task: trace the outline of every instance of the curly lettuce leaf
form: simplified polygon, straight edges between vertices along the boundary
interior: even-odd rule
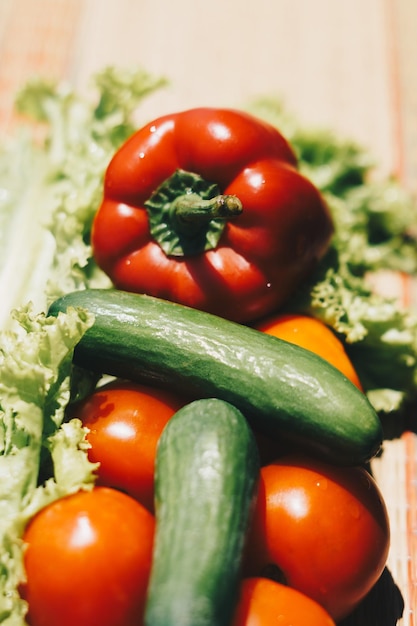
[[[134,115],[142,99],[165,84],[165,80],[153,77],[140,69],[124,70],[108,68],[96,76],[94,82],[96,98],[91,101],[78,95],[67,86],[42,80],[32,80],[23,87],[16,99],[16,109],[26,121],[20,125],[18,132],[5,140],[0,148],[0,265],[0,328],[8,327],[10,310],[32,301],[37,311],[46,310],[50,302],[66,292],[88,286],[109,286],[110,282],[92,261],[89,236],[92,221],[101,199],[103,176],[108,163],[115,151],[135,130]]]
[[[92,316],[85,312],[73,310],[56,318],[33,312],[32,307],[29,305],[13,312],[13,328],[0,334],[0,573],[0,623],[24,625],[25,603],[20,599],[17,589],[24,576],[21,539],[26,522],[41,508],[53,500],[83,488],[88,489],[93,485],[96,466],[87,461],[85,431],[77,420],[66,423],[64,419],[66,406],[69,400],[73,350],[80,339],[93,322]],[[45,481],[40,481],[42,459],[45,452],[52,457],[52,472]]]
[[[376,410],[381,413],[394,413],[401,410],[406,404],[416,399],[417,385],[417,317],[407,310],[400,307],[394,298],[390,299],[374,292],[362,278],[352,275],[347,267],[335,264],[331,253],[309,284],[304,286],[288,306],[293,310],[297,310],[316,317],[332,328],[342,341],[369,398]]]

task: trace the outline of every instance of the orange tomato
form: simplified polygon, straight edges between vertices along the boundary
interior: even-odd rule
[[[165,391],[146,386],[119,381],[115,381],[98,389],[72,410],[73,416],[80,418],[85,426],[89,428],[87,439],[91,446],[88,452],[89,460],[99,463],[97,484],[116,488],[127,493],[138,500],[151,511],[153,511],[154,483],[154,466],[157,443],[164,427],[173,414],[186,402],[182,399]]]
[[[245,573],[249,576],[258,576],[275,569],[283,578],[274,576],[313,599],[324,607],[335,621],[347,616],[367,594],[381,576],[387,559],[390,538],[388,514],[381,494],[375,482],[366,470],[360,467],[338,467],[296,454],[286,456],[262,468],[258,495],[248,541]]]
[[[29,605],[28,623],[32,626],[91,626],[97,624],[101,626],[140,626],[143,622],[144,608],[151,566],[155,524],[155,517],[136,500],[116,490],[98,486],[91,491],[83,491],[60,499],[42,509],[30,522],[23,536],[26,546],[24,557],[27,580],[20,591]]]
[[[334,622],[328,613],[318,603],[296,590],[266,578],[255,577],[242,580],[240,596],[231,626],[335,626]]]
[[[331,329],[318,319],[306,315],[290,314],[285,315],[278,315],[270,317],[258,323],[255,327],[261,331],[302,347],[315,353],[330,363],[338,369],[360,389],[363,390],[361,383],[355,370],[348,356],[342,343]]]

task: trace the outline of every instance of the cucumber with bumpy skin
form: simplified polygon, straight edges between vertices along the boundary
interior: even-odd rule
[[[95,321],[74,350],[74,362],[80,366],[101,373],[162,386],[190,394],[192,398],[216,397],[229,402],[238,408],[258,431],[272,438],[289,441],[336,464],[353,465],[366,462],[378,452],[382,443],[383,435],[379,418],[369,401],[341,372],[318,356],[300,347],[261,332],[204,312],[149,296],[108,289],[96,289],[73,292],[64,296],[52,304],[48,313],[55,316],[71,307],[81,307],[93,313]]]
[[[229,626],[237,600],[244,544],[256,495],[259,473],[259,461],[256,443],[245,417],[234,406],[217,399],[205,399],[192,402],[179,410],[166,425],[158,444],[155,468],[155,502],[156,530],[152,565],[145,614],[145,626]]]

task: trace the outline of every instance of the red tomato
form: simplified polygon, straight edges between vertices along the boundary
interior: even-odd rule
[[[334,622],[324,608],[313,600],[296,590],[269,579],[256,577],[244,579],[241,585],[240,596],[231,626],[335,626]]]
[[[143,623],[144,605],[151,565],[154,530],[154,516],[134,499],[116,490],[98,486],[90,492],[81,492],[56,501],[41,510],[28,525],[24,537],[27,547],[24,555],[27,578],[22,594],[29,604],[29,624],[33,626],[138,626]]]
[[[276,315],[262,321],[255,327],[261,331],[302,347],[311,351],[318,355],[338,369],[354,384],[363,392],[363,389],[355,369],[346,352],[343,344],[331,329],[318,319],[309,316],[296,314],[287,314],[285,315]]]
[[[79,417],[90,430],[87,438],[91,446],[88,455],[91,462],[100,462],[97,484],[116,488],[129,494],[153,512],[154,480],[154,465],[157,442],[164,427],[169,419],[184,403],[181,399],[165,391],[145,386],[116,381],[97,390],[73,410],[73,416]]]
[[[259,493],[248,544],[247,573],[256,576],[271,570],[271,565],[277,567],[287,584],[319,602],[336,621],[349,614],[374,585],[382,574],[388,554],[390,533],[387,511],[381,494],[375,482],[365,469],[357,467],[335,467],[316,460],[298,456],[286,456],[262,468]]]

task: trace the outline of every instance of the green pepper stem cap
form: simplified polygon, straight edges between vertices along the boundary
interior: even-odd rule
[[[227,220],[235,218],[241,214],[243,209],[241,201],[235,195],[222,195],[217,185],[207,181],[195,173],[178,170],[162,183],[145,204],[148,215],[150,231],[151,235],[168,256],[190,256],[216,248]]]

